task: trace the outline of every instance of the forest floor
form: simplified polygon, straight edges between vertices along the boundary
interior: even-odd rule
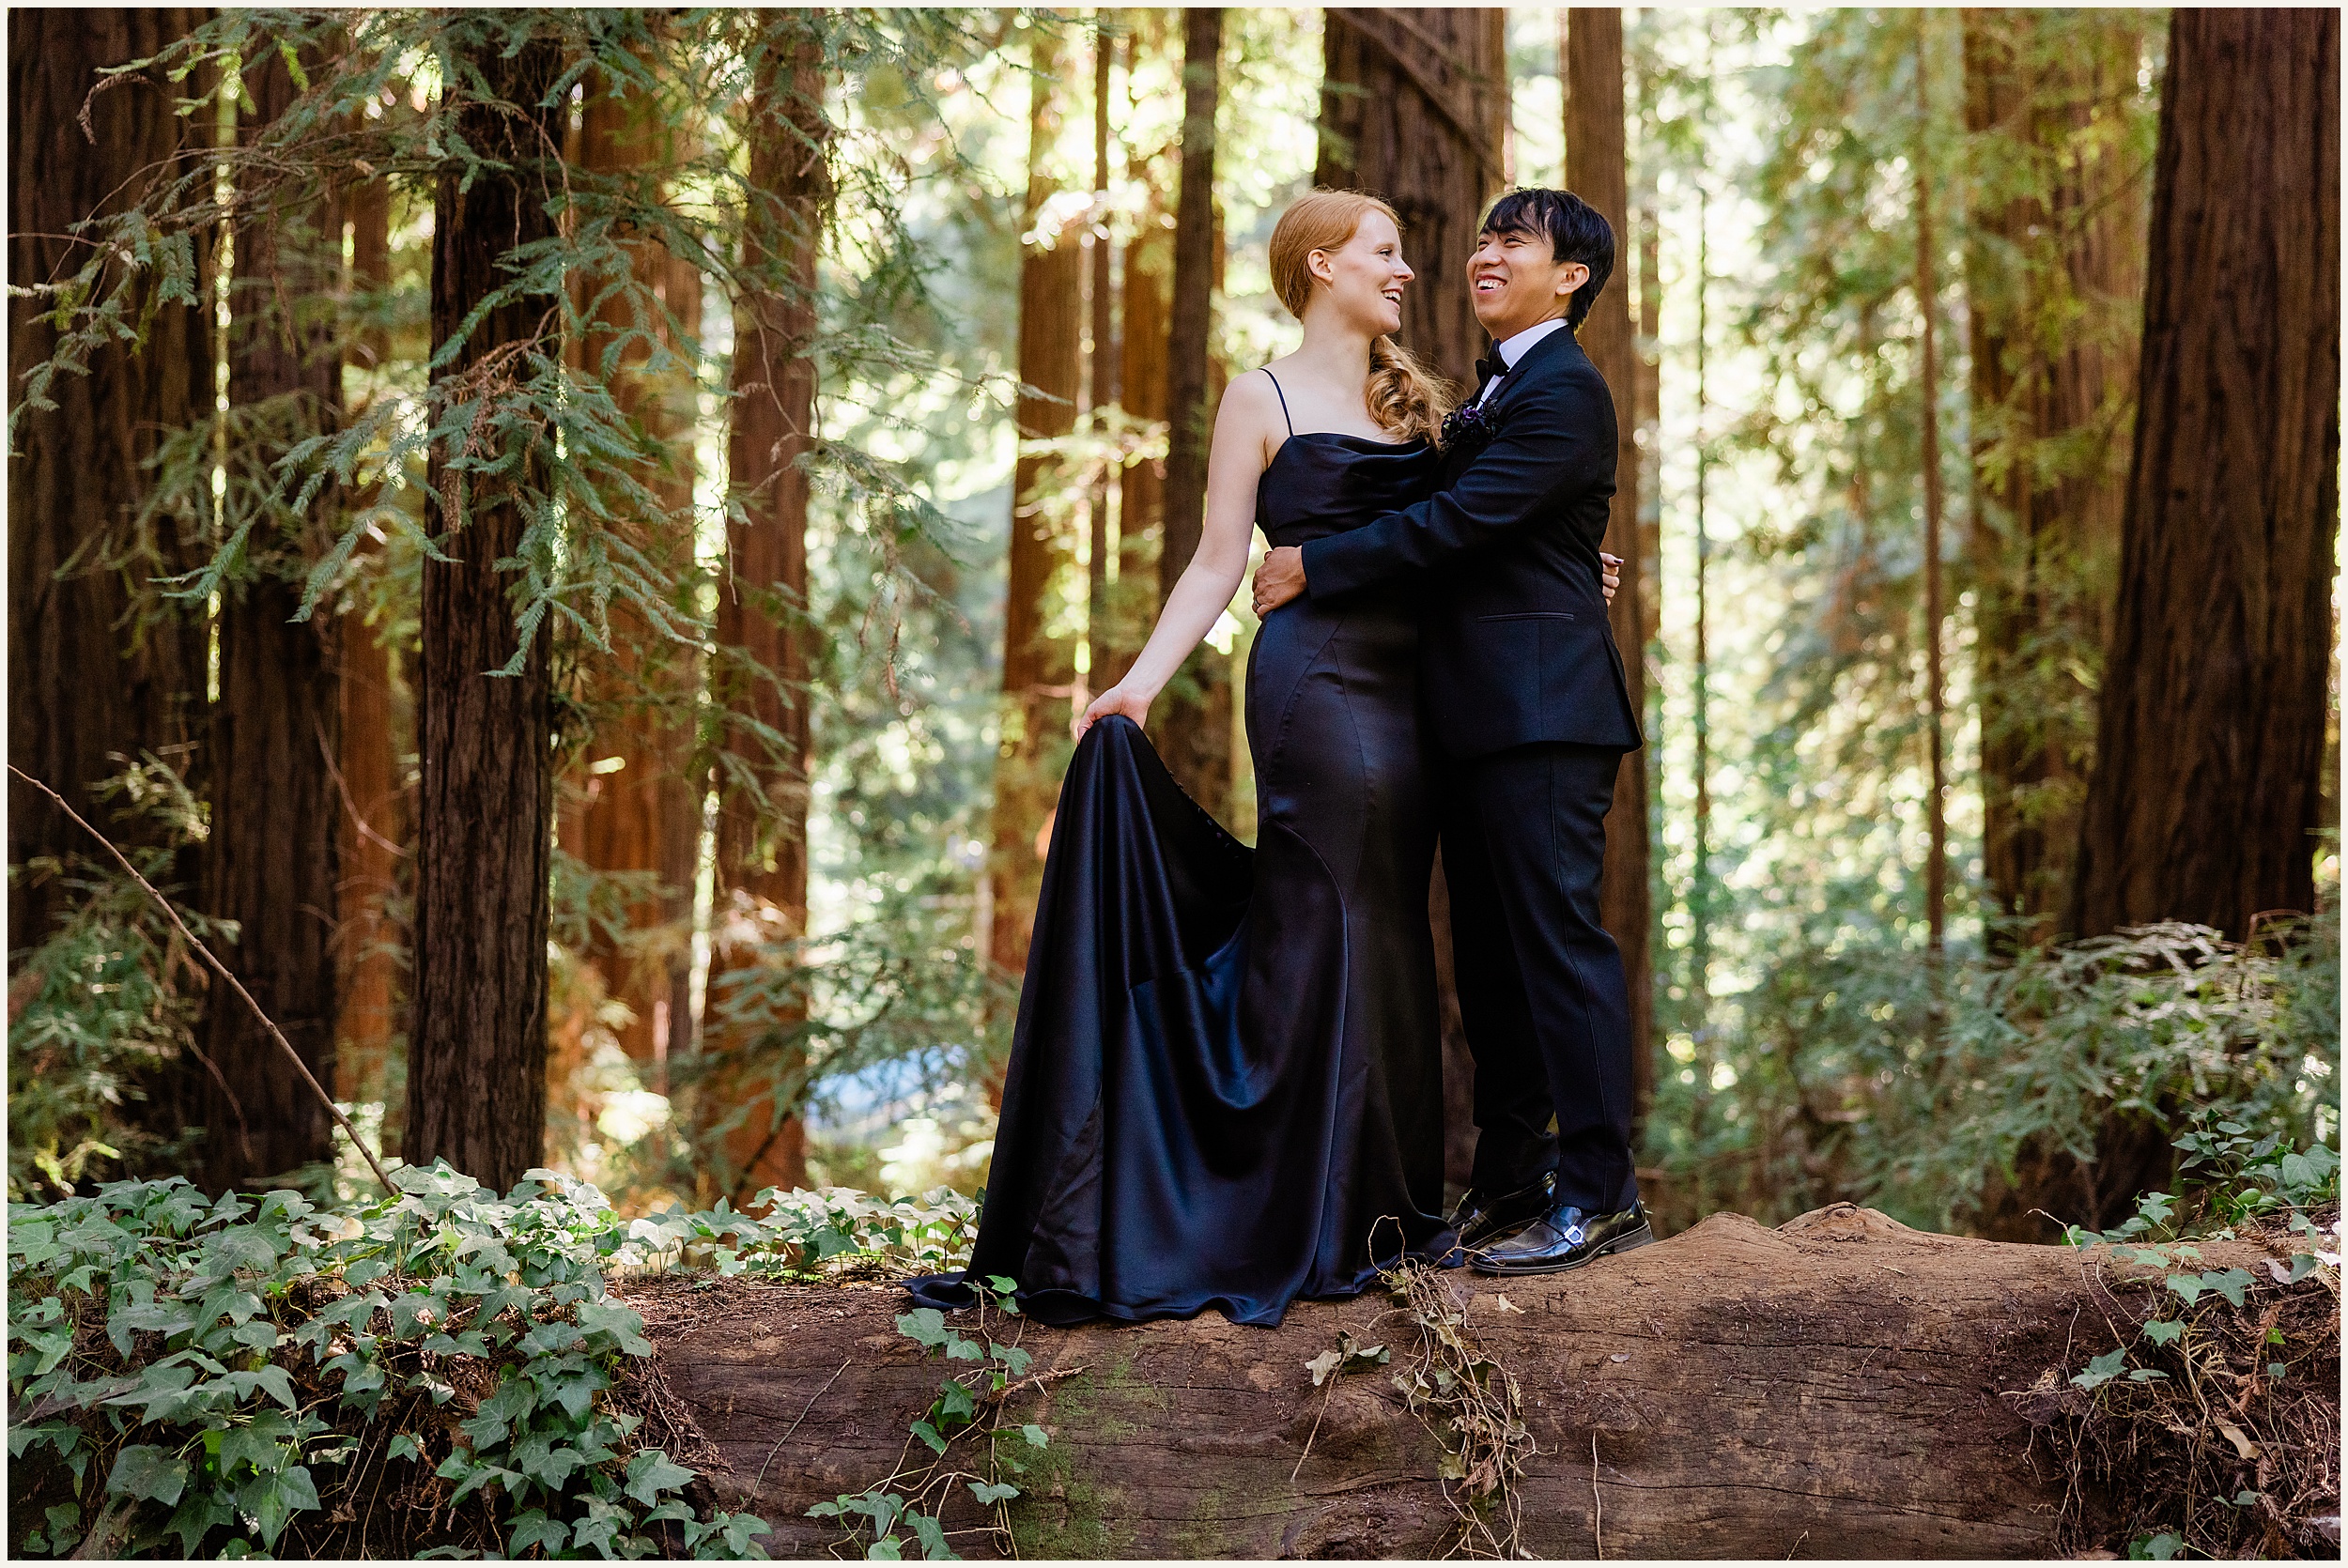
[[[885,1279],[814,1285],[661,1277],[621,1287],[649,1323],[666,1420],[727,1506],[754,1508],[774,1525],[777,1556],[854,1549],[848,1530],[806,1511],[844,1497],[930,1496],[951,1545],[965,1557],[1437,1557],[1460,1548],[1537,1556],[1988,1557],[2124,1554],[2167,1533],[2198,1554],[2334,1555],[2339,1508],[2339,1310],[2334,1270],[2288,1282],[2287,1245],[2204,1243],[2194,1264],[2225,1287],[2184,1302],[2158,1269],[2092,1250],[1996,1243],[1922,1233],[1846,1203],[1772,1229],[1721,1214],[1661,1243],[1566,1275],[1495,1282],[1460,1271],[1424,1279],[1409,1302],[1386,1294],[1294,1307],[1278,1329],[1237,1327],[1221,1318],[1056,1330],[998,1317],[992,1328],[1034,1360],[979,1424],[1049,1436],[1020,1475],[971,1468],[960,1444],[940,1463],[908,1434],[954,1368],[899,1329],[904,1295]],[[1011,1480],[1017,1500],[981,1508],[970,1487]]]

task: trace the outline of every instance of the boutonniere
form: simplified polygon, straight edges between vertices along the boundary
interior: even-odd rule
[[[1455,407],[1446,416],[1441,428],[1439,443],[1447,453],[1473,454],[1489,445],[1498,433],[1499,421],[1483,403],[1467,403]]]

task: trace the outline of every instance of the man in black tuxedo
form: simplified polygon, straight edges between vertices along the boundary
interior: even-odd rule
[[[1615,485],[1616,422],[1609,390],[1572,335],[1612,270],[1615,239],[1605,219],[1569,192],[1522,189],[1501,198],[1485,221],[1468,271],[1476,315],[1497,347],[1479,367],[1478,393],[1446,421],[1442,490],[1429,500],[1351,530],[1269,554],[1255,582],[1259,615],[1304,593],[1325,599],[1404,576],[1426,584],[1423,685],[1434,732],[1450,761],[1441,832],[1462,1014],[1475,1060],[1477,1144],[1472,1187],[1454,1218],[1475,1268],[1492,1273],[1556,1272],[1653,1239],[1637,1191],[1631,1147],[1632,1047],[1627,987],[1618,950],[1598,920],[1604,823],[1622,754],[1642,745],[1601,592],[1599,550]]]

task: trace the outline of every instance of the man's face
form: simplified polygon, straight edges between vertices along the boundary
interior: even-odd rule
[[[1504,340],[1552,317],[1563,315],[1574,291],[1586,282],[1590,271],[1583,262],[1556,262],[1549,237],[1522,230],[1484,231],[1467,268],[1475,312],[1481,326],[1495,341]]]

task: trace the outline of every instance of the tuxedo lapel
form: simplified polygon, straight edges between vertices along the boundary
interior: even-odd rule
[[[1551,332],[1530,346],[1502,379],[1495,400],[1504,401],[1540,374],[1559,368],[1572,358],[1583,354],[1570,328]]]

